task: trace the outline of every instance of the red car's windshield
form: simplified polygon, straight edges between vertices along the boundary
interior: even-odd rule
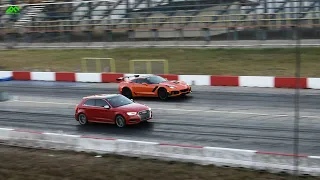
[[[129,99],[122,95],[118,95],[116,96],[115,96],[107,98],[106,99],[110,104],[111,106],[115,108],[118,107],[134,103]]]

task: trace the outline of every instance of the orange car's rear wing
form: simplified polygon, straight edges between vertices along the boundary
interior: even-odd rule
[[[126,81],[131,80],[129,79],[134,77],[135,78],[141,76],[139,75],[134,75],[132,76],[128,76],[120,77],[115,80],[120,81]]]

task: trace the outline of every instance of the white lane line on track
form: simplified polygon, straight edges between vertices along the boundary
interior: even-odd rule
[[[153,109],[162,110],[173,111],[177,111],[194,112],[199,112],[216,113],[221,113],[238,114],[254,115],[265,116],[270,116],[271,114],[254,113],[248,112],[238,112],[232,111],[234,112],[229,111],[225,111],[211,110],[196,110],[180,109],[173,109],[157,108],[151,108]],[[273,115],[271,116],[287,117],[290,115]]]
[[[320,117],[316,116],[302,116],[300,117],[307,118],[313,118],[320,119]]]
[[[32,103],[45,104],[49,104],[64,105],[77,105],[76,103],[72,104],[74,103],[67,103],[55,102],[51,102],[37,101],[31,101],[17,100],[12,100],[10,101],[5,101],[8,102],[17,102],[28,103]]]
[[[209,110],[197,110],[179,109],[174,109],[156,108],[151,108],[154,109],[161,110],[174,111],[178,111],[193,112],[197,112],[214,113],[219,113],[234,114],[251,115],[264,116],[281,117],[293,117],[293,115],[281,114],[267,114],[261,113],[245,112],[227,111]],[[320,117],[316,116],[299,116],[302,118],[311,118],[320,119]]]
[[[161,110],[174,111],[178,111],[193,112],[197,112],[214,113],[220,113],[235,114],[252,115],[262,116],[266,116],[283,117],[290,117],[290,115],[282,114],[265,114],[261,113],[245,112],[228,111],[211,110],[196,110],[180,109],[173,109],[157,108],[151,108],[154,109]],[[320,117],[313,116],[309,116],[309,117],[316,118],[320,118]],[[306,116],[301,116],[304,117],[308,117]]]
[[[266,114],[262,113],[246,112],[227,111],[211,110],[201,110],[183,109],[174,109],[158,108],[154,108],[150,107],[155,110],[174,111],[190,112],[194,112],[213,113],[217,113],[234,114],[251,115],[264,116],[283,117],[293,117],[293,115],[281,114]],[[32,103],[49,104],[64,105],[77,105],[77,103],[66,103],[56,102],[32,101],[16,100],[12,100],[10,101],[4,101],[7,102],[13,102]],[[301,116],[301,118],[309,118],[320,119],[320,117],[318,116]]]
[[[7,128],[0,128],[0,130],[4,130],[11,131],[15,129]]]
[[[309,156],[309,158],[316,159],[320,159],[320,156]]]

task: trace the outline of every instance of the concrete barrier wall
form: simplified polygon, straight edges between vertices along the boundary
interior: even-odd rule
[[[0,141],[6,144],[13,145],[51,149],[80,151],[85,152],[92,152],[104,154],[107,153],[146,158],[154,158],[166,160],[173,160],[187,162],[192,162],[204,165],[213,164],[219,166],[244,167],[246,168],[261,169],[277,172],[291,172],[294,170],[293,163],[293,159],[294,155],[277,153],[263,152],[252,150],[232,149],[226,148],[182,145],[153,142],[137,141],[120,139],[92,137],[77,135],[62,134],[30,131],[19,130],[4,128],[0,128]],[[299,170],[301,174],[306,174],[320,176],[320,156],[295,155],[299,158],[300,164]]]

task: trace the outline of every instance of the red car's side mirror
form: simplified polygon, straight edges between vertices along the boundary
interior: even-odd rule
[[[147,85],[147,83],[142,83],[142,85]]]

